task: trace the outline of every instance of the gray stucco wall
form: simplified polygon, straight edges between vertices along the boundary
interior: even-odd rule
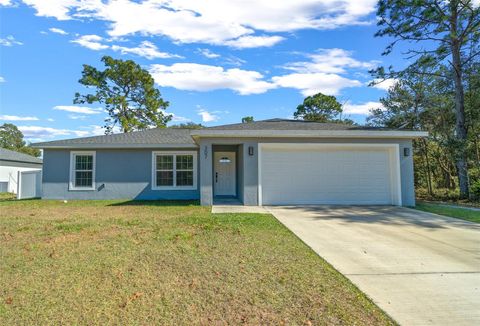
[[[258,205],[258,143],[368,143],[388,143],[399,144],[399,149],[402,198],[402,204],[405,206],[415,206],[415,201],[413,163],[412,150],[410,150],[410,156],[404,157],[403,152],[404,147],[412,148],[412,142],[408,139],[380,139],[320,138],[245,138],[202,138],[199,143],[200,147],[200,153],[199,157],[200,167],[200,183],[201,201],[202,205],[211,205],[213,201],[212,180],[212,145],[227,144],[238,145],[242,145],[243,159],[242,170],[243,168],[243,180],[239,181],[244,183],[242,202],[246,205]],[[250,146],[254,148],[254,155],[250,156],[247,151]]]
[[[411,140],[401,139],[352,139],[274,138],[202,138],[199,143],[198,156],[197,190],[151,190],[152,152],[157,149],[142,149],[134,150],[108,149],[96,150],[96,191],[69,191],[69,180],[70,150],[44,150],[43,180],[43,198],[50,199],[138,199],[142,200],[165,199],[201,199],[202,205],[211,205],[213,201],[213,171],[212,167],[213,145],[237,145],[238,179],[238,197],[246,205],[258,205],[258,143],[390,143],[399,144],[402,202],[404,206],[415,206],[414,180],[412,150],[410,156],[404,157],[403,152],[404,147],[412,148]],[[253,147],[254,152],[251,157],[248,152],[249,147]],[[170,149],[174,151],[183,151],[184,149]]]
[[[143,200],[166,199],[174,200],[179,199],[199,199],[199,183],[197,179],[197,190],[151,190],[152,174],[152,151],[160,150],[165,151],[164,149],[134,149],[130,150],[114,149],[106,149],[96,150],[96,174],[95,178],[96,190],[74,191],[69,191],[70,165],[70,150],[54,150],[48,149],[44,151],[43,188],[42,198],[49,199],[133,199]],[[180,149],[176,151],[185,151],[185,149]]]

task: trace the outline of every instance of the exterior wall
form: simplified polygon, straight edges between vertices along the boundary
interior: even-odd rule
[[[415,200],[413,172],[412,142],[408,139],[378,139],[320,138],[202,138],[199,143],[200,147],[200,153],[199,157],[200,167],[200,183],[201,201],[202,205],[211,205],[213,202],[212,179],[212,145],[241,145],[243,156],[242,172],[243,176],[242,181],[244,185],[243,190],[243,201],[244,205],[258,205],[258,143],[368,143],[390,143],[399,144],[400,158],[400,174],[402,194],[402,204],[405,206],[415,206]],[[407,147],[410,148],[410,156],[406,157],[403,154],[403,149]],[[255,155],[251,156],[248,153],[248,147],[253,147]]]
[[[414,206],[415,202],[412,149],[408,157],[403,156],[403,149],[413,147],[410,139],[389,139],[303,138],[201,138],[199,142],[198,157],[197,190],[151,190],[152,175],[152,151],[165,149],[108,149],[96,150],[96,174],[95,179],[96,187],[94,191],[83,190],[69,191],[70,170],[70,150],[58,150],[48,149],[44,151],[43,182],[43,198],[50,199],[136,199],[143,200],[166,199],[201,199],[201,205],[213,205],[213,153],[214,145],[237,145],[237,172],[238,198],[246,205],[258,205],[258,143],[390,143],[399,144],[402,202],[404,206]],[[168,149],[173,152],[182,151],[186,149]],[[253,155],[249,155],[249,147],[253,147]]]
[[[44,154],[43,189],[42,198],[47,199],[126,199],[149,200],[164,199],[168,200],[199,199],[198,180],[196,190],[152,190],[152,151],[165,151],[165,149],[96,149],[95,181],[96,189],[92,191],[86,190],[69,190],[70,168],[70,150],[59,150],[45,149]],[[173,152],[187,150],[183,149],[167,149]]]
[[[18,171],[38,171],[42,169],[41,165],[30,164],[26,164],[18,163],[18,167],[9,162],[7,166],[7,162],[0,162],[0,182],[8,182],[7,191],[13,193],[17,194],[18,178]]]

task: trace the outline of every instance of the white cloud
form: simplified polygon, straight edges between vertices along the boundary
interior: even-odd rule
[[[383,105],[379,102],[370,101],[362,104],[353,104],[349,102],[343,105],[343,112],[346,114],[351,114],[368,115],[372,109],[384,109]]]
[[[263,93],[276,86],[271,83],[263,80],[264,76],[258,72],[239,69],[238,68],[224,69],[223,67],[198,64],[194,63],[177,63],[170,66],[155,64],[150,67],[150,72],[158,85],[165,87],[172,87],[183,90],[204,91],[209,91],[223,89],[231,89],[242,95],[255,94]]]
[[[243,36],[234,40],[230,40],[225,42],[225,44],[232,47],[241,49],[244,48],[268,47],[270,47],[284,40],[286,38],[279,36],[256,36],[246,35],[248,36]]]
[[[52,118],[47,118],[46,120],[50,122],[54,122],[55,120]]]
[[[67,116],[69,117],[67,118],[74,120],[83,120],[87,118],[87,116],[83,115],[75,115],[71,114]]]
[[[303,73],[312,73],[316,72],[325,73],[345,73],[347,69],[373,69],[377,63],[373,61],[367,62],[358,61],[352,57],[353,52],[337,48],[333,48],[331,49],[318,49],[315,53],[306,55],[311,61],[295,62],[284,65],[285,69]]]
[[[51,32],[63,35],[68,35],[68,32],[65,31],[59,28],[49,28],[49,29]]]
[[[203,122],[207,123],[210,122],[218,121],[220,118],[219,116],[215,114],[204,109],[200,108],[197,112],[199,116],[201,116]]]
[[[393,79],[387,79],[383,80],[379,79],[375,79],[373,82],[376,84],[372,87],[379,89],[387,91],[393,86],[394,86],[397,81],[397,80]]]
[[[36,117],[30,116],[23,116],[5,115],[0,115],[0,120],[9,121],[35,121],[40,120]]]
[[[337,48],[333,49],[320,49],[313,54],[305,55],[311,60],[288,63],[283,68],[291,72],[289,73],[275,76],[268,80],[260,73],[256,71],[246,70],[236,68],[228,69],[218,66],[205,65],[193,63],[177,63],[170,66],[160,65],[152,65],[150,71],[159,86],[172,87],[183,90],[208,91],[222,89],[230,89],[242,95],[259,94],[278,87],[299,89],[303,95],[308,96],[320,92],[330,95],[338,95],[342,89],[349,87],[359,87],[365,85],[361,81],[347,77],[348,73],[369,69],[375,66],[376,62],[370,61],[366,62],[358,60],[352,57],[352,52]]]
[[[94,50],[99,50],[106,49],[110,46],[101,43],[102,40],[103,42],[103,38],[97,35],[83,35],[74,40],[70,41],[73,43],[76,43],[84,47]]]
[[[71,19],[70,13],[70,9],[80,5],[80,1],[74,0],[51,0],[47,1],[43,0],[23,0],[24,3],[33,7],[37,12],[37,16],[54,17],[59,20],[66,20]]]
[[[220,55],[211,51],[210,49],[204,48],[205,49],[200,49],[196,50],[202,55],[207,58],[213,59],[215,58],[219,58],[220,56]]]
[[[172,117],[171,122],[176,123],[182,123],[191,122],[191,119],[181,116],[179,116],[173,113],[170,113],[170,114]]]
[[[14,3],[10,0],[0,0],[0,6],[12,6],[13,4]]]
[[[356,79],[352,79],[342,76],[351,71],[370,69],[374,67],[376,62],[365,62],[357,60],[352,57],[352,52],[336,48],[331,49],[318,49],[315,53],[305,55],[311,60],[288,63],[283,68],[294,72],[281,76],[272,77],[273,82],[278,86],[299,89],[303,95],[307,96],[315,94],[319,92],[330,95],[338,95],[343,88],[352,87],[359,87],[364,84]]]
[[[224,59],[225,64],[239,67],[240,66],[246,63],[246,61],[240,58],[234,56],[230,56],[225,58]]]
[[[23,133],[26,138],[31,139],[46,139],[54,137],[63,136],[67,136],[72,134],[72,130],[63,129],[59,129],[47,127],[35,126],[18,126],[18,129]]]
[[[93,108],[78,106],[56,106],[52,109],[57,110],[64,111],[74,113],[91,115],[94,114],[99,114],[105,111],[101,108]]]
[[[122,36],[134,34],[165,36],[177,42],[184,43],[199,42],[220,45],[229,45],[224,42],[237,40],[243,45],[256,43],[261,46],[279,41],[267,37],[280,37],[277,35],[256,35],[257,30],[263,33],[291,32],[302,29],[333,29],[343,26],[373,23],[364,19],[374,12],[377,0],[303,0],[289,1],[267,0],[211,0],[207,1],[189,0],[146,0],[141,2],[132,0],[105,1],[95,0],[84,1],[76,0],[22,0],[34,8],[39,16],[55,17],[60,20],[79,18],[95,19],[110,22],[108,33],[112,36]],[[251,36],[255,38],[246,43],[241,38]]]
[[[18,41],[11,35],[9,35],[4,38],[0,38],[0,45],[4,46],[8,46],[9,47],[15,45],[22,45],[23,43],[19,41]]]
[[[91,126],[86,127],[90,129],[89,131],[91,136],[103,135],[105,134],[105,130],[103,126],[95,125],[89,125]],[[115,133],[120,132],[120,129],[117,127],[113,129],[113,133],[114,131]]]
[[[87,126],[83,126],[79,128],[84,130],[76,130],[72,131],[76,136],[81,137],[85,137],[103,135],[105,134],[105,130],[103,126],[95,125],[91,125]],[[117,133],[121,130],[117,127],[113,129],[114,133]]]
[[[79,127],[80,130],[63,129],[47,127],[39,126],[31,126],[18,126],[19,130],[24,134],[25,138],[29,141],[39,141],[50,140],[53,138],[81,137],[100,135],[104,134],[104,130],[102,126],[94,125]],[[119,130],[115,130],[116,132]]]
[[[360,81],[345,78],[336,74],[318,73],[293,73],[288,75],[272,77],[272,79],[277,86],[287,88],[299,89],[304,96],[309,96],[321,92],[328,95],[337,95],[342,88],[353,87],[363,86]]]
[[[1,76],[0,77],[0,83],[6,82],[5,78]]]
[[[131,48],[114,45],[110,48],[115,51],[120,51],[121,54],[135,54],[139,56],[144,57],[148,59],[163,58],[180,58],[180,56],[164,52],[160,52],[156,46],[152,43],[148,41],[144,41],[137,47]]]

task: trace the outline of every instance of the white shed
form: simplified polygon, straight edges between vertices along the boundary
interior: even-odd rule
[[[17,193],[18,179],[19,172],[30,171],[41,171],[43,163],[41,159],[26,154],[13,151],[2,148],[0,148],[0,192],[6,192]]]

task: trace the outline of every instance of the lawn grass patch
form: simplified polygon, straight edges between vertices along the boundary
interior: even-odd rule
[[[359,325],[392,324],[391,320],[349,281],[318,256],[276,220],[273,216],[266,214],[211,214],[209,208],[198,206],[196,202],[147,203],[112,201],[30,201],[0,201],[0,324],[253,324],[355,324]]]
[[[436,204],[430,203],[418,202],[415,208],[424,211],[441,215],[466,220],[471,222],[480,223],[480,210],[476,210],[467,208],[459,207],[454,207],[441,204]]]
[[[15,194],[7,192],[0,192],[0,202],[5,201],[7,201],[15,199]]]

